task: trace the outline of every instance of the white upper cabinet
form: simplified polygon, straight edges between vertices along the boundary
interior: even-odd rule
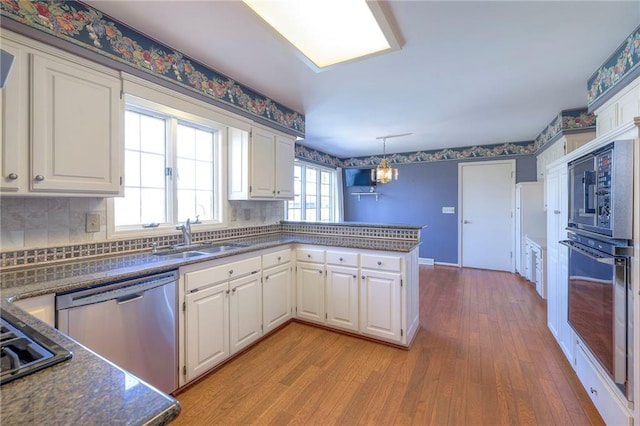
[[[35,54],[31,56],[32,74],[31,86],[32,118],[32,173],[30,186],[32,191],[84,192],[103,194],[118,194],[120,190],[120,177],[122,121],[121,116],[123,108],[120,96],[121,81],[117,78],[46,55]]]
[[[640,116],[640,78],[637,78],[597,109],[594,111],[597,117],[596,126],[596,136],[600,136],[624,124],[632,122],[635,117]]]
[[[264,199],[293,199],[294,151],[294,138],[273,132],[263,128],[254,126],[251,131],[229,128],[229,200]]]
[[[1,188],[4,194],[53,196],[107,196],[122,195],[123,121],[123,102],[120,96],[121,82],[118,73],[17,35],[3,32],[2,47],[16,57],[6,88],[2,90],[2,127]]]
[[[0,191],[5,192],[17,192],[22,188],[27,187],[28,169],[28,122],[29,108],[28,95],[29,91],[28,68],[28,53],[25,47],[7,40],[2,39],[2,49],[8,52],[14,56],[13,65],[4,89],[0,89],[1,98],[0,107],[0,170],[1,174]]]

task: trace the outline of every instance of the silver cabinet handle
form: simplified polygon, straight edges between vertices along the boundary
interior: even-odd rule
[[[597,395],[598,391],[597,393],[597,390],[592,387],[590,387],[590,393]]]
[[[463,220],[463,224],[469,224],[470,222],[471,221],[465,220]]]
[[[556,214],[561,214],[561,211],[559,210],[554,210],[553,213]]]
[[[363,279],[366,279],[366,276],[363,275],[362,274],[361,279],[365,280]]]
[[[353,277],[354,279],[358,277],[354,274]]]
[[[321,270],[318,271],[320,275],[321,274],[324,272]]]
[[[306,256],[309,258],[311,258],[311,255],[309,254]]]
[[[229,269],[229,275],[232,275],[234,271],[233,270],[232,268],[230,271]]]
[[[18,175],[15,173],[10,173],[7,177],[9,178],[7,179],[14,180],[18,179]]]
[[[230,290],[226,290],[226,291],[227,296],[230,292]]]
[[[44,181],[44,179],[45,179],[43,175],[36,175],[34,179],[37,181]]]
[[[341,256],[339,259],[340,263],[341,262],[344,260]]]
[[[232,293],[235,293],[237,289],[238,288],[233,288],[232,291]]]
[[[281,260],[281,256],[278,256],[277,259],[277,261],[280,261]]]
[[[380,262],[379,260],[377,263],[378,266],[381,266],[382,264],[381,260]]]

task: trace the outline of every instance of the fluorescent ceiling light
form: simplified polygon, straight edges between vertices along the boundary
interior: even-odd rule
[[[398,50],[399,46],[377,2],[368,2],[364,0],[243,0],[249,7],[301,52],[318,68],[322,68],[365,56],[391,50]]]

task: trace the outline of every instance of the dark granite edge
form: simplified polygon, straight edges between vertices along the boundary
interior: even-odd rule
[[[418,225],[396,224],[365,223],[363,222],[319,222],[297,221],[291,221],[283,220],[279,222],[283,225],[303,225],[327,227],[354,227],[359,228],[364,227],[384,229],[399,229],[420,230],[426,228],[428,225]]]
[[[326,235],[290,235],[276,235],[246,237],[227,241],[231,242],[251,244],[245,247],[241,247],[221,253],[208,254],[186,259],[169,259],[146,252],[148,264],[117,268],[109,270],[91,273],[30,284],[25,286],[2,288],[2,299],[10,302],[36,296],[54,293],[61,293],[81,288],[88,288],[114,281],[127,279],[133,277],[169,271],[186,265],[209,261],[290,244],[307,244],[323,246],[386,251],[393,252],[408,253],[420,245],[419,241],[395,241],[395,246],[388,246],[376,248],[376,240],[354,237],[338,237]],[[89,259],[64,262],[67,264],[97,261],[107,259],[126,258],[130,256],[142,256],[139,252],[129,254]],[[61,265],[59,262],[57,265],[42,265],[25,268],[16,268],[4,273],[9,274],[13,272],[34,270]],[[354,245],[354,239],[362,242]]]

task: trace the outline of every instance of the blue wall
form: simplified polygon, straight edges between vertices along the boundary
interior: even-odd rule
[[[431,258],[438,262],[458,264],[458,164],[462,161],[440,161],[397,165],[400,180],[377,186],[377,190],[381,195],[377,202],[374,197],[362,197],[359,202],[357,197],[350,193],[365,191],[369,188],[344,188],[344,220],[356,222],[402,224],[420,224],[428,226],[422,231],[422,242],[419,253],[421,258]],[[516,182],[536,181],[536,158],[532,155],[516,157]],[[442,207],[455,207],[455,214],[442,214]]]

